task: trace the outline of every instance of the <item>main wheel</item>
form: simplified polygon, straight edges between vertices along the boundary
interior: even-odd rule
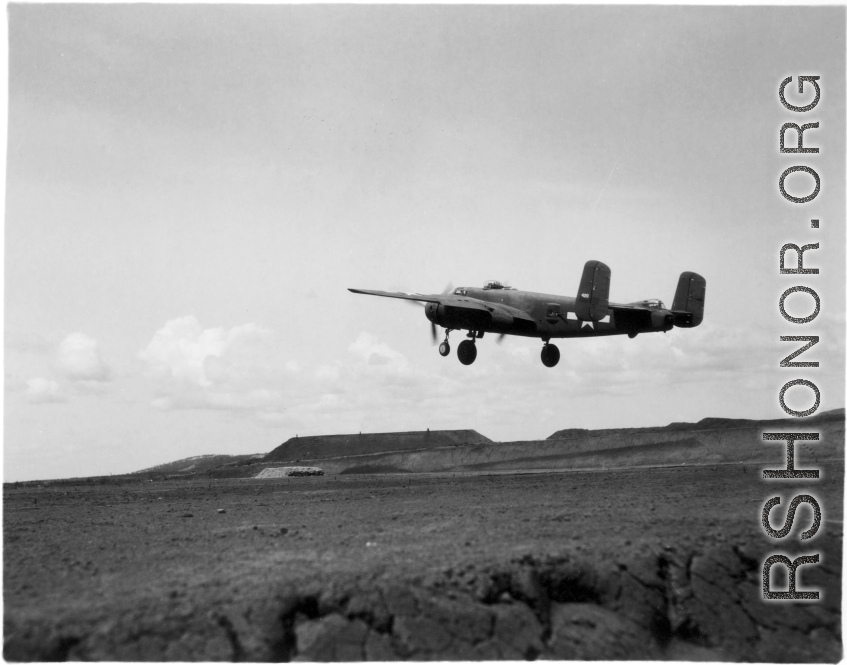
[[[559,362],[560,354],[558,347],[552,344],[547,344],[542,348],[541,355],[541,359],[543,364],[548,367],[554,367]]]
[[[464,340],[459,345],[457,351],[457,355],[461,363],[465,365],[469,365],[473,363],[477,355],[477,350],[474,342],[470,340]]]
[[[439,354],[445,357],[450,354],[450,346],[448,342],[444,340],[439,346]]]

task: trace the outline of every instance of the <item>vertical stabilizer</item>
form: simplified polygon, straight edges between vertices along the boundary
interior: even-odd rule
[[[704,306],[706,286],[706,280],[697,273],[686,271],[681,274],[678,283],[672,306],[674,317],[674,325],[681,327],[696,327],[702,322],[704,314]]]
[[[606,316],[609,311],[608,301],[609,293],[611,272],[609,267],[600,261],[590,260],[585,264],[576,299],[575,312],[578,319],[585,321],[598,321]]]

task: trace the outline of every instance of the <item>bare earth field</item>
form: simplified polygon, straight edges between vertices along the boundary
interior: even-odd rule
[[[762,481],[760,464],[614,470],[484,474],[349,475],[267,480],[192,480],[61,487],[6,487],[4,494],[4,656],[10,660],[214,660],[583,659],[690,659],[833,663],[841,658],[840,611],[843,461],[824,463],[824,478],[805,487]],[[821,602],[762,601],[762,560],[777,551],[791,555],[821,553],[821,563],[798,568],[798,589],[820,589]],[[813,494],[823,506],[823,525],[811,542],[798,540],[812,520],[808,506],[799,507],[791,535],[779,542],[766,537],[760,522],[762,505],[773,495],[784,497],[770,521],[781,527],[788,501],[803,490]],[[785,589],[784,568],[774,567],[774,590]]]

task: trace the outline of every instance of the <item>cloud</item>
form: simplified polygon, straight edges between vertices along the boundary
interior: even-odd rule
[[[107,384],[111,377],[111,370],[100,355],[97,341],[81,332],[75,332],[66,336],[59,344],[52,362],[52,370],[47,378],[39,377],[27,379],[24,394],[30,403],[41,404],[65,402],[72,396],[83,394],[101,394],[107,390]],[[29,344],[21,344],[19,337],[17,350],[32,353],[46,352],[49,348],[43,338],[37,335],[29,335]],[[7,375],[7,390],[14,391],[20,390],[22,384],[11,381],[12,377]],[[69,383],[64,387],[70,391],[69,395],[62,392],[62,385],[50,375],[56,375],[59,380],[65,379]]]
[[[425,427],[440,428],[471,427],[491,436],[527,436],[527,417],[536,436],[548,434],[573,422],[597,427],[590,414],[605,413],[611,404],[649,412],[650,400],[698,396],[715,390],[715,385],[739,386],[739,376],[746,381],[759,381],[772,358],[740,329],[703,326],[696,330],[638,336],[634,341],[623,336],[557,340],[563,359],[554,370],[543,367],[540,360],[541,341],[510,337],[500,346],[481,340],[478,361],[467,368],[455,360],[455,351],[447,359],[421,353],[417,347],[409,347],[415,358],[407,357],[370,332],[362,332],[348,347],[346,357],[324,364],[309,373],[316,385],[303,386],[302,395],[290,401],[286,414],[269,416],[268,420],[301,434],[336,433],[351,431],[385,431]],[[697,406],[703,399],[686,400]]]
[[[725,385],[744,393],[738,377],[749,383],[758,381],[774,359],[741,330],[704,325],[695,330],[637,336],[634,340],[619,336],[558,341],[563,358],[555,369],[544,368],[539,357],[541,341],[510,337],[500,346],[481,339],[479,360],[468,368],[458,363],[454,353],[443,359],[432,348],[404,347],[404,354],[372,332],[362,332],[337,355],[310,360],[282,343],[276,333],[251,323],[231,328],[204,328],[192,315],[167,321],[139,355],[156,390],[152,405],[163,410],[219,410],[255,416],[258,422],[288,435],[325,434],[359,431],[392,431],[430,427],[434,429],[473,428],[503,440],[514,437],[545,436],[565,426],[597,426],[597,416],[615,405],[623,417],[655,411],[650,405],[657,400],[688,405],[684,418],[714,415],[704,411],[702,394],[726,395]],[[670,421],[670,416],[642,416],[645,426],[657,417]]]
[[[658,333],[644,334],[632,340],[619,336],[565,340],[557,342],[563,357],[555,371],[562,369],[573,382],[573,387],[582,391],[619,394],[641,390],[659,385],[684,384],[726,380],[730,378],[759,376],[772,365],[772,357],[766,349],[743,330],[706,324],[691,330],[674,330],[667,334]],[[526,361],[531,365],[539,362],[535,352]]]
[[[299,393],[290,397],[285,414],[268,414],[262,417],[270,423],[303,433],[340,433],[350,431],[387,431],[410,425],[419,413],[432,409],[433,403],[442,400],[453,403],[462,389],[458,381],[442,372],[444,360],[438,356],[423,364],[413,363],[403,354],[370,332],[362,331],[348,347],[344,356],[304,372],[298,379]]]
[[[51,345],[44,336],[33,332],[11,331],[6,333],[5,340],[4,339],[6,351],[12,350],[17,352],[38,355],[43,355],[48,353]]]
[[[382,342],[373,334],[363,331],[356,340],[350,345],[348,349],[353,356],[370,365],[377,365],[388,366],[398,371],[408,370],[408,361],[403,355]]]
[[[70,334],[60,343],[55,363],[56,369],[71,381],[102,383],[109,381],[111,376],[111,371],[101,357],[97,342],[83,333],[77,332]]]
[[[59,403],[67,400],[60,392],[60,387],[57,382],[45,378],[37,377],[27,380],[26,397],[31,403],[38,404]]]
[[[147,347],[138,354],[146,366],[145,374],[156,384],[159,394],[152,402],[154,406],[165,410],[186,409],[200,409],[250,411],[275,411],[283,408],[284,396],[281,387],[287,385],[287,377],[301,372],[298,363],[280,357],[275,333],[251,322],[227,330],[223,328],[203,328],[194,316],[186,316],[169,321],[155,333]]]

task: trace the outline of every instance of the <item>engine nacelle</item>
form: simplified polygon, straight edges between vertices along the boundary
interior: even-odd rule
[[[426,317],[433,323],[452,330],[461,329],[485,332],[502,332],[507,330],[514,324],[514,316],[496,309],[492,311],[485,309],[469,309],[434,303],[427,303],[425,307]]]
[[[444,325],[440,319],[439,321],[439,309],[441,309],[443,314],[443,306],[436,303],[427,303],[425,306],[425,312],[427,319],[436,324],[440,325]]]

